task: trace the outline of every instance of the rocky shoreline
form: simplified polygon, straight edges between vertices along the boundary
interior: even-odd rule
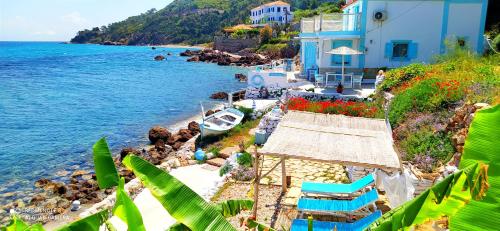
[[[218,65],[225,66],[233,65],[238,66],[251,66],[262,65],[270,63],[272,61],[267,57],[262,55],[249,52],[239,55],[232,54],[211,49],[193,50],[187,50],[180,53],[180,56],[184,56],[191,57],[186,60],[189,62],[200,62],[217,63]]]
[[[54,174],[54,177],[38,179],[34,184],[36,190],[28,192],[25,196],[16,196],[16,192],[10,192],[0,196],[4,198],[20,198],[18,199],[9,199],[6,204],[0,205],[0,226],[8,223],[11,218],[10,212],[14,211],[31,223],[56,223],[67,216],[76,217],[81,211],[75,212],[71,211],[72,202],[78,200],[83,208],[92,207],[113,195],[114,189],[100,190],[97,184],[96,177],[91,168],[92,164],[88,163],[83,169],[81,165],[71,166]],[[155,126],[150,129],[147,136],[150,144],[122,148],[120,152],[114,153],[115,163],[120,176],[124,177],[127,183],[133,180],[135,176],[121,165],[121,161],[129,152],[138,155],[156,165],[171,168],[196,164],[192,157],[194,152],[195,141],[200,131],[196,122],[201,116],[193,115],[166,127]],[[214,113],[221,104],[217,104],[206,113]]]
[[[38,179],[34,184],[38,192],[34,194],[31,198],[18,199],[0,207],[0,224],[6,224],[10,219],[10,211],[14,210],[22,216],[33,216],[28,221],[45,223],[50,221],[55,217],[69,212],[73,201],[79,201],[81,205],[92,204],[99,203],[113,193],[113,189],[100,190],[97,183],[95,174],[90,171],[81,169],[77,169],[72,172],[64,171],[69,178],[68,182],[56,181],[45,178]],[[195,121],[191,121],[185,128],[181,128],[176,132],[171,132],[166,128],[158,126],[153,127],[149,130],[148,137],[151,144],[144,147],[137,148],[133,147],[124,147],[115,158],[115,163],[117,167],[119,175],[129,182],[134,179],[134,175],[121,164],[121,160],[127,155],[132,153],[141,157],[156,165],[165,163],[170,167],[174,167],[185,166],[191,164],[196,164],[191,161],[194,149],[194,141],[200,132],[199,125]],[[43,209],[43,214],[36,213],[32,214],[39,209]]]

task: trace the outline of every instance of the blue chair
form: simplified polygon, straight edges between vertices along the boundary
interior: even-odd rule
[[[373,213],[367,216],[352,223],[340,222],[313,221],[313,231],[329,231],[333,230],[344,231],[361,231],[365,229],[383,215],[379,209]],[[297,231],[308,230],[308,219],[296,219],[292,221],[291,231]]]
[[[361,190],[365,188],[370,185],[374,184],[374,178],[372,174],[370,174],[352,183],[348,184],[337,184],[327,183],[307,182],[303,182],[301,189],[304,194],[312,193],[317,194],[352,194]]]
[[[376,190],[377,189],[373,189],[352,200],[335,200],[317,199],[301,198],[298,202],[297,209],[302,212],[307,212],[321,214],[351,213],[351,214],[366,214],[366,207],[369,205],[374,203],[378,198],[378,194]],[[360,213],[358,211],[363,211]]]

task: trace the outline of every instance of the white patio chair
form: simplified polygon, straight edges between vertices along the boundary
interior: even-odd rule
[[[354,75],[353,78],[353,88],[357,88],[361,89],[362,81],[363,78],[363,74],[359,75]]]
[[[325,75],[323,74],[315,74],[315,85],[316,87],[320,87],[320,86],[325,84]]]

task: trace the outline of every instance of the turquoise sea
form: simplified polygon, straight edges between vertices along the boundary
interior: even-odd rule
[[[147,143],[147,130],[154,125],[168,126],[201,112],[198,102],[207,100],[212,92],[236,90],[245,86],[234,79],[234,73],[246,73],[244,68],[218,66],[214,64],[186,62],[186,58],[178,56],[183,48],[158,48],[154,51],[149,47],[86,45],[67,44],[52,42],[0,42],[0,195],[9,192],[21,192],[12,197],[0,197],[0,204],[30,193],[33,188],[34,181],[43,177],[59,180],[55,173],[62,170],[91,169],[91,148],[93,143],[103,136],[107,137],[113,151],[117,151],[126,146],[134,146]],[[153,61],[153,57],[159,54],[165,55],[167,61]],[[172,55],[166,56],[169,51]]]

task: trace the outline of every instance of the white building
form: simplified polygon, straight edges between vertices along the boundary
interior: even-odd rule
[[[251,23],[254,25],[270,24],[273,23],[282,24],[287,23],[292,21],[292,17],[291,11],[290,4],[282,1],[277,1],[265,4],[260,6],[253,8],[250,15]]]
[[[300,37],[301,43],[301,60],[305,70],[318,66],[321,73],[340,69],[342,62],[341,55],[333,55],[325,53],[333,48],[341,46],[348,46],[365,53],[361,55],[345,56],[344,63],[348,71],[360,72],[365,68],[396,67],[417,62],[431,62],[434,56],[445,53],[449,44],[458,44],[478,53],[483,53],[485,23],[488,0],[348,0],[342,14],[323,15],[302,20]]]

